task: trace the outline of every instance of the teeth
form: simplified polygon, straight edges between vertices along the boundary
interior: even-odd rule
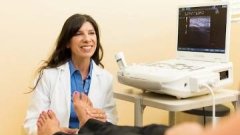
[[[88,46],[81,46],[80,48],[85,52],[90,52],[92,48],[92,46],[90,45]]]
[[[92,47],[91,45],[83,45],[85,46],[81,46],[81,48]]]
[[[80,48],[87,49],[91,49],[91,46],[84,46]]]

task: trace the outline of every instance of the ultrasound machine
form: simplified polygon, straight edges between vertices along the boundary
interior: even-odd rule
[[[233,70],[232,64],[229,60],[229,48],[230,20],[229,5],[221,3],[219,4],[215,4],[209,4],[181,6],[178,8],[177,37],[177,45],[176,50],[177,56],[176,58],[162,61],[157,61],[152,63],[134,64],[127,64],[123,52],[121,52],[115,55],[116,60],[119,66],[119,70],[117,74],[118,81],[123,84],[141,89],[142,90],[171,95],[180,98],[185,98],[203,95],[211,92],[205,87],[206,85],[214,89],[222,87],[232,83],[233,79]]]

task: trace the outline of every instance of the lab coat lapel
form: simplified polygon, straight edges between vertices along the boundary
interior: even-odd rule
[[[70,116],[70,111],[71,99],[70,84],[70,72],[68,62],[67,63],[61,66],[60,67],[61,76],[60,79],[60,86],[61,84],[64,89],[64,94],[66,102],[65,102],[66,104],[67,112]]]
[[[94,107],[99,108],[103,107],[102,106],[102,102],[100,102],[102,98],[103,93],[100,92],[102,92],[101,89],[101,83],[100,85],[101,75],[102,71],[97,66],[94,62],[93,65],[92,75],[90,88],[88,96],[92,102]]]

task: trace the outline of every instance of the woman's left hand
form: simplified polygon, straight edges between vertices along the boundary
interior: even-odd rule
[[[103,122],[106,122],[106,118],[107,118],[106,114],[103,110],[95,108],[89,108],[86,110],[88,115],[93,118],[99,120]]]
[[[65,127],[61,127],[60,130],[62,132],[69,134],[77,134],[77,133],[79,129],[73,129]]]

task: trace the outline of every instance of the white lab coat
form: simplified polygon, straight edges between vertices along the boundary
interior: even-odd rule
[[[31,135],[35,135],[37,130],[36,123],[39,115],[42,111],[50,109],[54,111],[57,117],[60,122],[60,127],[68,127],[69,125],[70,112],[71,96],[71,90],[70,73],[69,66],[68,62],[56,68],[44,69],[42,77],[33,93],[29,108],[28,108],[26,116],[24,123],[24,128],[27,134]],[[106,112],[107,117],[107,121],[111,122],[115,124],[117,123],[117,118],[116,105],[113,96],[113,92],[112,87],[113,79],[111,74],[105,70],[99,67],[93,62],[92,77],[88,96],[92,102],[94,107],[102,109]]]

